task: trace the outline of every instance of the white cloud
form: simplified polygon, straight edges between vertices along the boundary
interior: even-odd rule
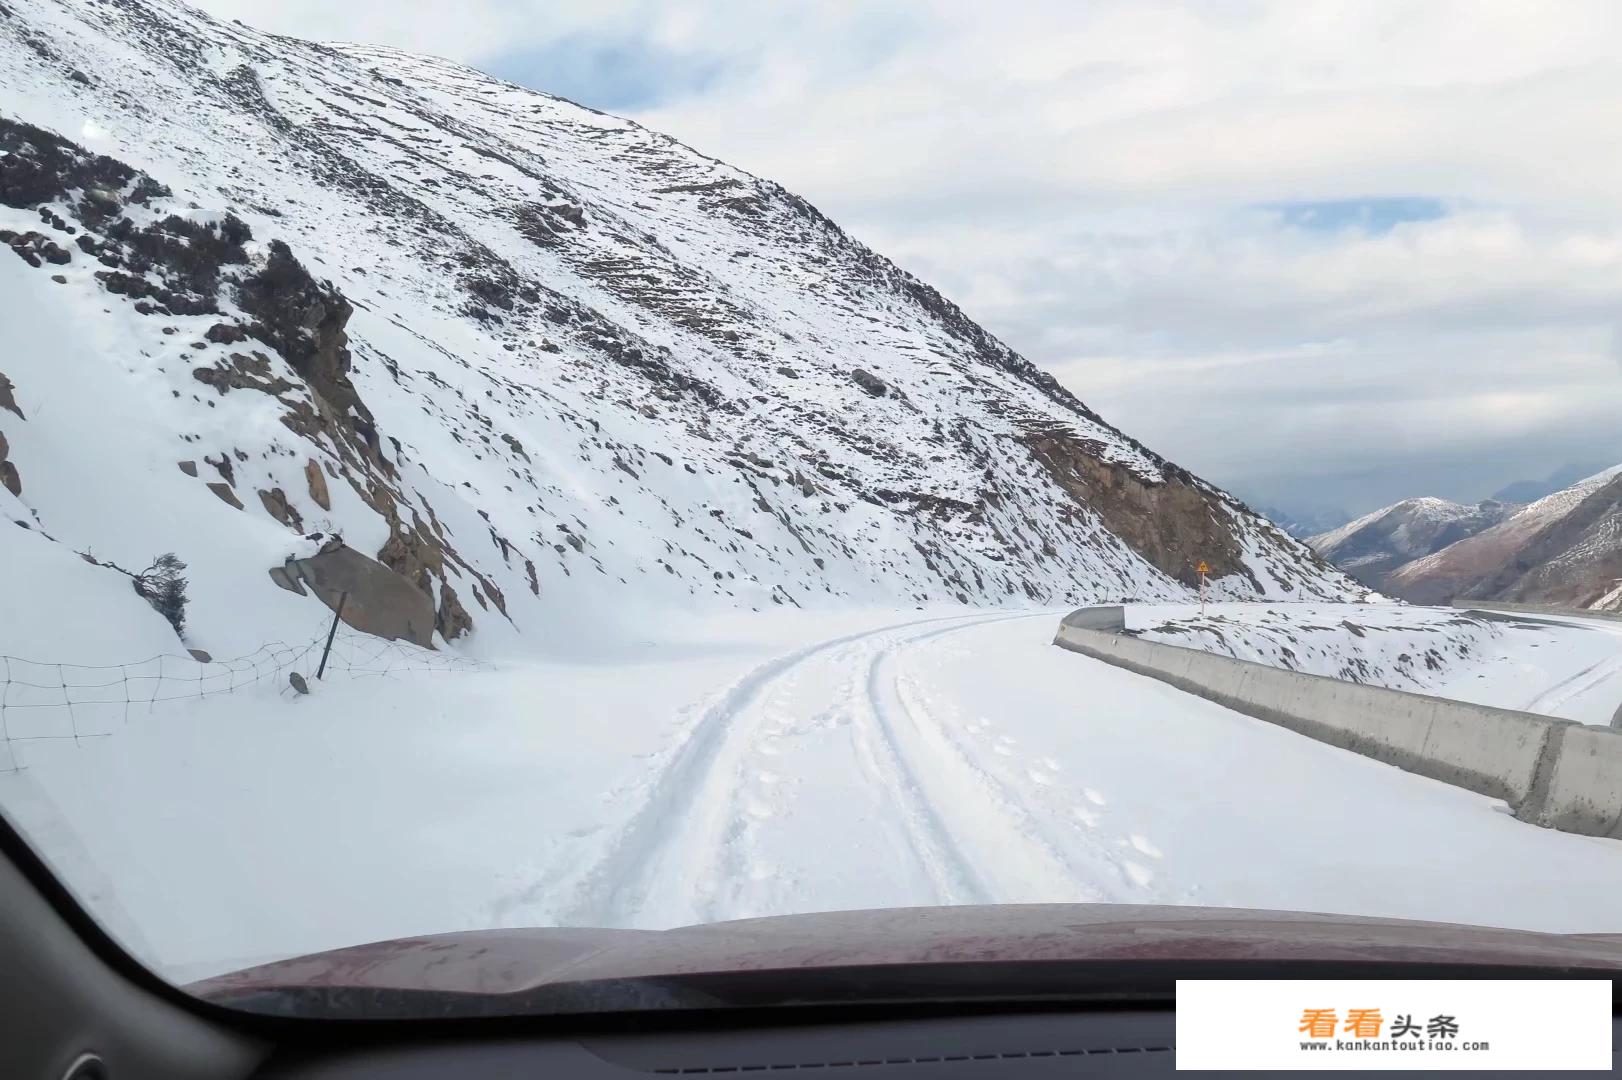
[[[934,283],[1016,348],[1051,368],[1109,419],[1221,481],[1298,485],[1359,470],[1387,474],[1357,498],[1398,497],[1421,474],[1462,497],[1494,469],[1506,480],[1539,472],[1588,438],[1595,454],[1622,457],[1613,417],[1622,405],[1622,323],[1622,6],[1608,0],[1509,3],[1496,0],[1187,0],[859,3],[469,0],[456,4],[206,1],[208,9],[301,36],[376,40],[478,63],[584,34],[635,41],[662,55],[701,55],[718,61],[717,73],[635,118],[805,195],[854,233]],[[1259,205],[1395,195],[1440,199],[1447,215],[1379,230],[1301,229]],[[1195,392],[1195,372],[1222,379]]]

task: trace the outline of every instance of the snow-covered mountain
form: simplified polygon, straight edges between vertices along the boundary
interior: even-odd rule
[[[1491,599],[1622,610],[1622,469],[1617,465],[1534,502],[1493,527],[1398,568],[1386,578],[1393,592],[1416,603],[1438,603],[1461,599]]]
[[[1335,529],[1310,537],[1307,542],[1327,559],[1374,589],[1386,590],[1390,571],[1497,524],[1519,508],[1490,500],[1471,506],[1432,497],[1411,498],[1372,512]]]
[[[604,629],[622,637],[659,612],[770,605],[1072,602],[1115,597],[1182,598],[1204,559],[1222,596],[1339,599],[1358,594],[1352,582],[1238,502],[1119,432],[939,294],[855,241],[801,198],[634,124],[439,60],[368,46],[314,44],[220,22],[170,0],[4,0],[0,7],[0,237],[15,255],[0,253],[0,513],[25,527],[0,531],[0,559],[53,586],[25,591],[41,609],[18,612],[31,656],[83,646],[82,628],[42,639],[54,610],[119,578],[75,553],[134,570],[171,551],[190,565],[192,642],[218,654],[309,631],[315,604],[273,586],[265,571],[338,535],[430,593],[442,639],[578,641]]]

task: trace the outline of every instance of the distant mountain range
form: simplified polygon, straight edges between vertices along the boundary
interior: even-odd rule
[[[1520,507],[1489,500],[1472,506],[1432,497],[1411,498],[1370,513],[1338,528],[1308,538],[1309,544],[1332,562],[1375,589],[1387,590],[1387,575],[1402,566],[1498,524]]]
[[[1431,604],[1490,599],[1622,610],[1622,469],[1621,465],[1594,473],[1523,506],[1491,499],[1472,507],[1433,498],[1408,499],[1365,516],[1338,529],[1310,537],[1309,544],[1331,561],[1371,586],[1411,602]],[[1537,482],[1506,486],[1507,492],[1532,491]]]
[[[1528,504],[1573,485],[1606,469],[1607,462],[1567,463],[1540,480],[1519,480],[1506,485],[1490,496],[1492,500],[1508,503]]]
[[[1271,521],[1293,537],[1305,540],[1315,535],[1335,529],[1350,520],[1350,515],[1339,509],[1324,509],[1313,511],[1291,512],[1270,506],[1257,507],[1257,512]]]

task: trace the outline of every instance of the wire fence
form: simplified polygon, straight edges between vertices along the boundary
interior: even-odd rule
[[[236,659],[201,661],[189,655],[163,654],[137,662],[111,665],[53,664],[0,654],[0,774],[24,769],[18,750],[40,741],[82,741],[106,738],[162,704],[204,699],[257,686],[279,685],[281,697],[298,696],[289,676],[297,672],[312,688],[331,622],[328,614],[318,634],[303,643],[272,642]],[[357,632],[340,623],[332,642],[324,677],[385,678],[415,672],[443,673],[487,670],[482,662]]]

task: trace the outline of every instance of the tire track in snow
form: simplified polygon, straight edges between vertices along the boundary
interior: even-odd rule
[[[1601,660],[1547,688],[1534,697],[1524,707],[1526,711],[1552,715],[1552,711],[1597,688],[1622,672],[1622,650],[1615,655]],[[1594,630],[1618,639],[1618,647],[1622,649],[1622,633],[1607,626],[1592,626]]]
[[[684,869],[681,882],[664,882],[657,891],[667,895],[695,895],[693,921],[721,921],[783,910],[749,870],[758,864],[775,862],[769,840],[763,849],[759,832],[764,826],[749,806],[746,757],[752,752],[762,752],[782,731],[763,731],[775,691],[790,688],[810,665],[827,661],[831,667],[829,686],[839,683],[842,665],[851,673],[850,691],[834,695],[822,715],[847,715],[852,722],[853,750],[870,781],[871,792],[891,808],[883,822],[898,826],[913,857],[912,864],[929,881],[930,893],[912,900],[920,904],[967,903],[985,898],[929,804],[908,797],[908,778],[897,772],[895,758],[883,759],[884,745],[874,745],[863,715],[876,720],[871,674],[879,660],[904,646],[989,623],[1034,616],[1025,613],[945,617],[892,626],[817,651],[763,685],[744,711],[758,714],[734,724],[735,744],[726,767],[711,770],[712,797],[705,802],[726,809],[712,816],[708,832],[687,837],[688,849],[695,858]],[[816,783],[825,777],[795,769],[792,756],[785,761],[773,754],[773,760],[786,765],[794,783]],[[816,907],[826,903],[825,894],[811,893],[807,899]],[[951,622],[949,626],[917,633],[918,627]],[[837,849],[828,865],[838,864]]]
[[[905,830],[916,859],[933,884],[935,902],[943,904],[991,903],[996,895],[960,845],[896,737],[888,691],[881,672],[901,648],[912,647],[934,639],[995,622],[1042,616],[1019,615],[987,618],[896,641],[875,651],[868,662],[861,698],[854,712],[867,722],[858,730],[858,747],[866,753]]]
[[[957,859],[970,866],[986,902],[1083,901],[1117,899],[1110,893],[1094,886],[1087,867],[1074,864],[1063,845],[1054,842],[1040,812],[1030,806],[1021,794],[978,763],[932,714],[899,669],[901,648],[910,648],[926,640],[972,627],[954,627],[907,642],[875,659],[870,690],[887,736],[897,755],[909,761],[909,775],[924,778],[924,794],[945,831]]]
[[[654,773],[641,806],[622,826],[601,857],[580,878],[573,901],[562,910],[559,925],[640,926],[638,919],[652,896],[691,897],[704,886],[703,872],[737,837],[731,806],[737,784],[732,768],[761,721],[756,706],[776,680],[823,654],[922,625],[968,620],[971,625],[1005,616],[950,616],[896,624],[834,638],[784,654],[752,669],[715,698],[667,756],[669,762]],[[703,912],[709,897],[698,898],[697,910]]]
[[[960,726],[939,713],[957,714],[956,704],[931,702],[926,679],[921,681],[906,670],[907,652],[921,653],[909,641],[888,658],[890,692],[906,720],[897,727],[915,738],[910,750],[929,760],[920,763],[921,776],[956,776],[968,804],[958,812],[970,827],[959,830],[961,851],[981,870],[994,902],[1082,901],[1194,903],[1198,892],[1156,884],[1156,865],[1166,854],[1141,828],[1118,823],[1105,829],[1101,825],[1106,798],[1076,777],[1060,778],[1065,768],[1055,759],[1020,752],[1006,735],[984,745],[998,757],[989,759],[975,739],[986,733],[986,719]],[[977,827],[986,819],[1001,821],[999,828],[988,832]]]
[[[1525,706],[1526,711],[1549,714],[1554,710],[1600,686],[1622,671],[1622,654],[1597,662],[1554,685],[1541,693]]]

